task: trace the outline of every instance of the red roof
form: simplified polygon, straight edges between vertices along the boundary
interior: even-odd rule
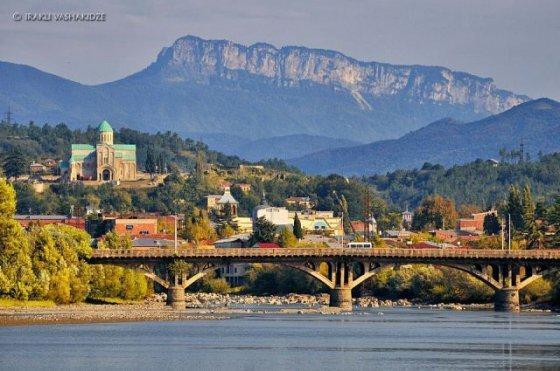
[[[276,243],[268,243],[263,242],[259,243],[259,248],[282,248]]]

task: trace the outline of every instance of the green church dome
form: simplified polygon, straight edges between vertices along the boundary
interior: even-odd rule
[[[113,132],[113,130],[110,124],[105,120],[104,120],[99,124],[98,129],[98,131],[101,132]]]

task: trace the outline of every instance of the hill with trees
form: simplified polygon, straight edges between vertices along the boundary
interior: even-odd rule
[[[551,203],[560,190],[560,153],[541,156],[533,161],[521,160],[518,155],[519,151],[515,150],[511,152],[503,152],[502,162],[498,163],[484,160],[479,160],[463,165],[458,165],[448,168],[442,166],[425,163],[420,169],[395,171],[363,178],[368,183],[374,186],[379,195],[391,205],[400,209],[411,208],[416,208],[426,196],[438,194],[454,200],[456,204],[475,204],[481,208],[486,209],[506,199],[508,195],[510,185],[517,185],[523,187],[528,184],[537,200]]]
[[[322,174],[335,173],[349,175],[365,175],[378,174],[399,169],[419,168],[425,162],[450,166],[471,162],[479,158],[484,159],[496,158],[506,151],[517,150],[523,142],[523,156],[537,157],[540,152],[546,154],[560,151],[560,138],[554,134],[560,132],[560,103],[549,99],[537,99],[519,105],[499,114],[488,117],[478,121],[465,123],[449,118],[434,122],[418,130],[410,132],[398,139],[381,141],[359,146],[331,149],[289,160],[289,163],[309,173]]]

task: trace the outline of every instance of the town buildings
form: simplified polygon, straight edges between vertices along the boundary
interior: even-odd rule
[[[310,198],[311,197],[290,197],[285,200],[285,203],[290,207],[294,207],[301,210],[305,210],[313,208],[314,205]]]
[[[487,215],[492,215],[492,214],[497,216],[497,210],[491,210],[484,212],[471,214],[471,218],[462,218],[458,220],[457,225],[457,229],[460,231],[470,232],[482,234],[484,231],[484,220]]]
[[[52,224],[63,224],[71,226],[79,229],[86,230],[86,224],[85,219],[81,218],[64,215],[43,215],[31,214],[23,215],[19,214],[14,216],[14,219],[19,222],[22,227],[27,228],[33,225],[38,225],[40,226]]]
[[[111,126],[107,121],[102,121],[98,127],[99,139],[97,145],[93,146],[89,144],[71,144],[71,152],[68,160],[61,162],[60,167],[61,175],[70,181],[80,180],[101,182],[118,181],[134,181],[136,178],[137,167],[136,158],[136,146],[132,144],[114,144],[113,137],[113,130]]]
[[[261,217],[276,225],[280,227],[293,225],[293,221],[290,220],[289,216],[289,212],[286,208],[282,207],[278,207],[270,206],[264,199],[264,203],[254,208],[252,214],[253,223],[255,223],[257,219],[261,218]]]
[[[305,212],[293,212],[289,214],[290,223],[293,227],[295,216],[297,214],[302,226],[302,230],[307,234],[322,234],[330,236],[341,236],[343,232],[342,229],[342,218],[334,216],[334,211],[319,211],[309,210]]]

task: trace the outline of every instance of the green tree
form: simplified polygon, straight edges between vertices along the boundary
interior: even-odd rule
[[[26,173],[29,164],[27,160],[22,152],[19,148],[13,148],[7,155],[4,159],[3,164],[3,168],[5,176],[9,178],[13,177],[17,179],[18,178]]]
[[[156,171],[156,163],[155,158],[154,151],[152,147],[148,147],[146,154],[145,169],[146,172],[153,176],[153,175]]]
[[[207,214],[201,210],[195,210],[195,216],[190,217],[187,221],[184,230],[181,231],[181,236],[191,241],[197,246],[202,240],[212,241],[217,238],[216,232],[212,226]]]
[[[301,240],[303,237],[303,231],[300,219],[299,218],[297,213],[295,213],[293,228],[293,233],[298,240]]]
[[[126,249],[132,249],[132,241],[128,235],[120,235],[117,233],[112,231],[105,234],[104,238],[99,243],[99,249],[119,249],[121,250]]]
[[[278,240],[278,244],[282,247],[296,247],[297,243],[297,239],[296,237],[289,228],[283,228],[279,235]]]
[[[64,303],[81,302],[86,298],[90,290],[89,284],[91,277],[90,269],[85,259],[91,255],[90,236],[83,231],[66,225],[48,225],[31,229],[31,242],[33,249],[33,268],[40,281],[36,292],[58,303]]]
[[[412,228],[416,230],[423,230],[433,228],[439,229],[454,228],[457,217],[457,211],[456,213],[454,202],[439,195],[434,196],[429,196],[424,199],[414,215],[412,224]]]
[[[0,218],[10,218],[14,215],[16,208],[16,194],[13,186],[3,179],[0,179]]]
[[[523,216],[524,210],[522,197],[518,187],[516,186],[511,186],[506,206],[504,213],[508,222],[511,218],[512,230],[522,231],[524,227],[524,218]]]
[[[276,225],[269,221],[263,217],[259,217],[254,223],[253,228],[253,232],[251,238],[252,244],[263,242],[273,242],[275,237],[276,231]]]
[[[489,236],[498,234],[501,230],[501,225],[496,214],[492,213],[493,214],[488,214],[484,217],[483,226],[484,233]]]

